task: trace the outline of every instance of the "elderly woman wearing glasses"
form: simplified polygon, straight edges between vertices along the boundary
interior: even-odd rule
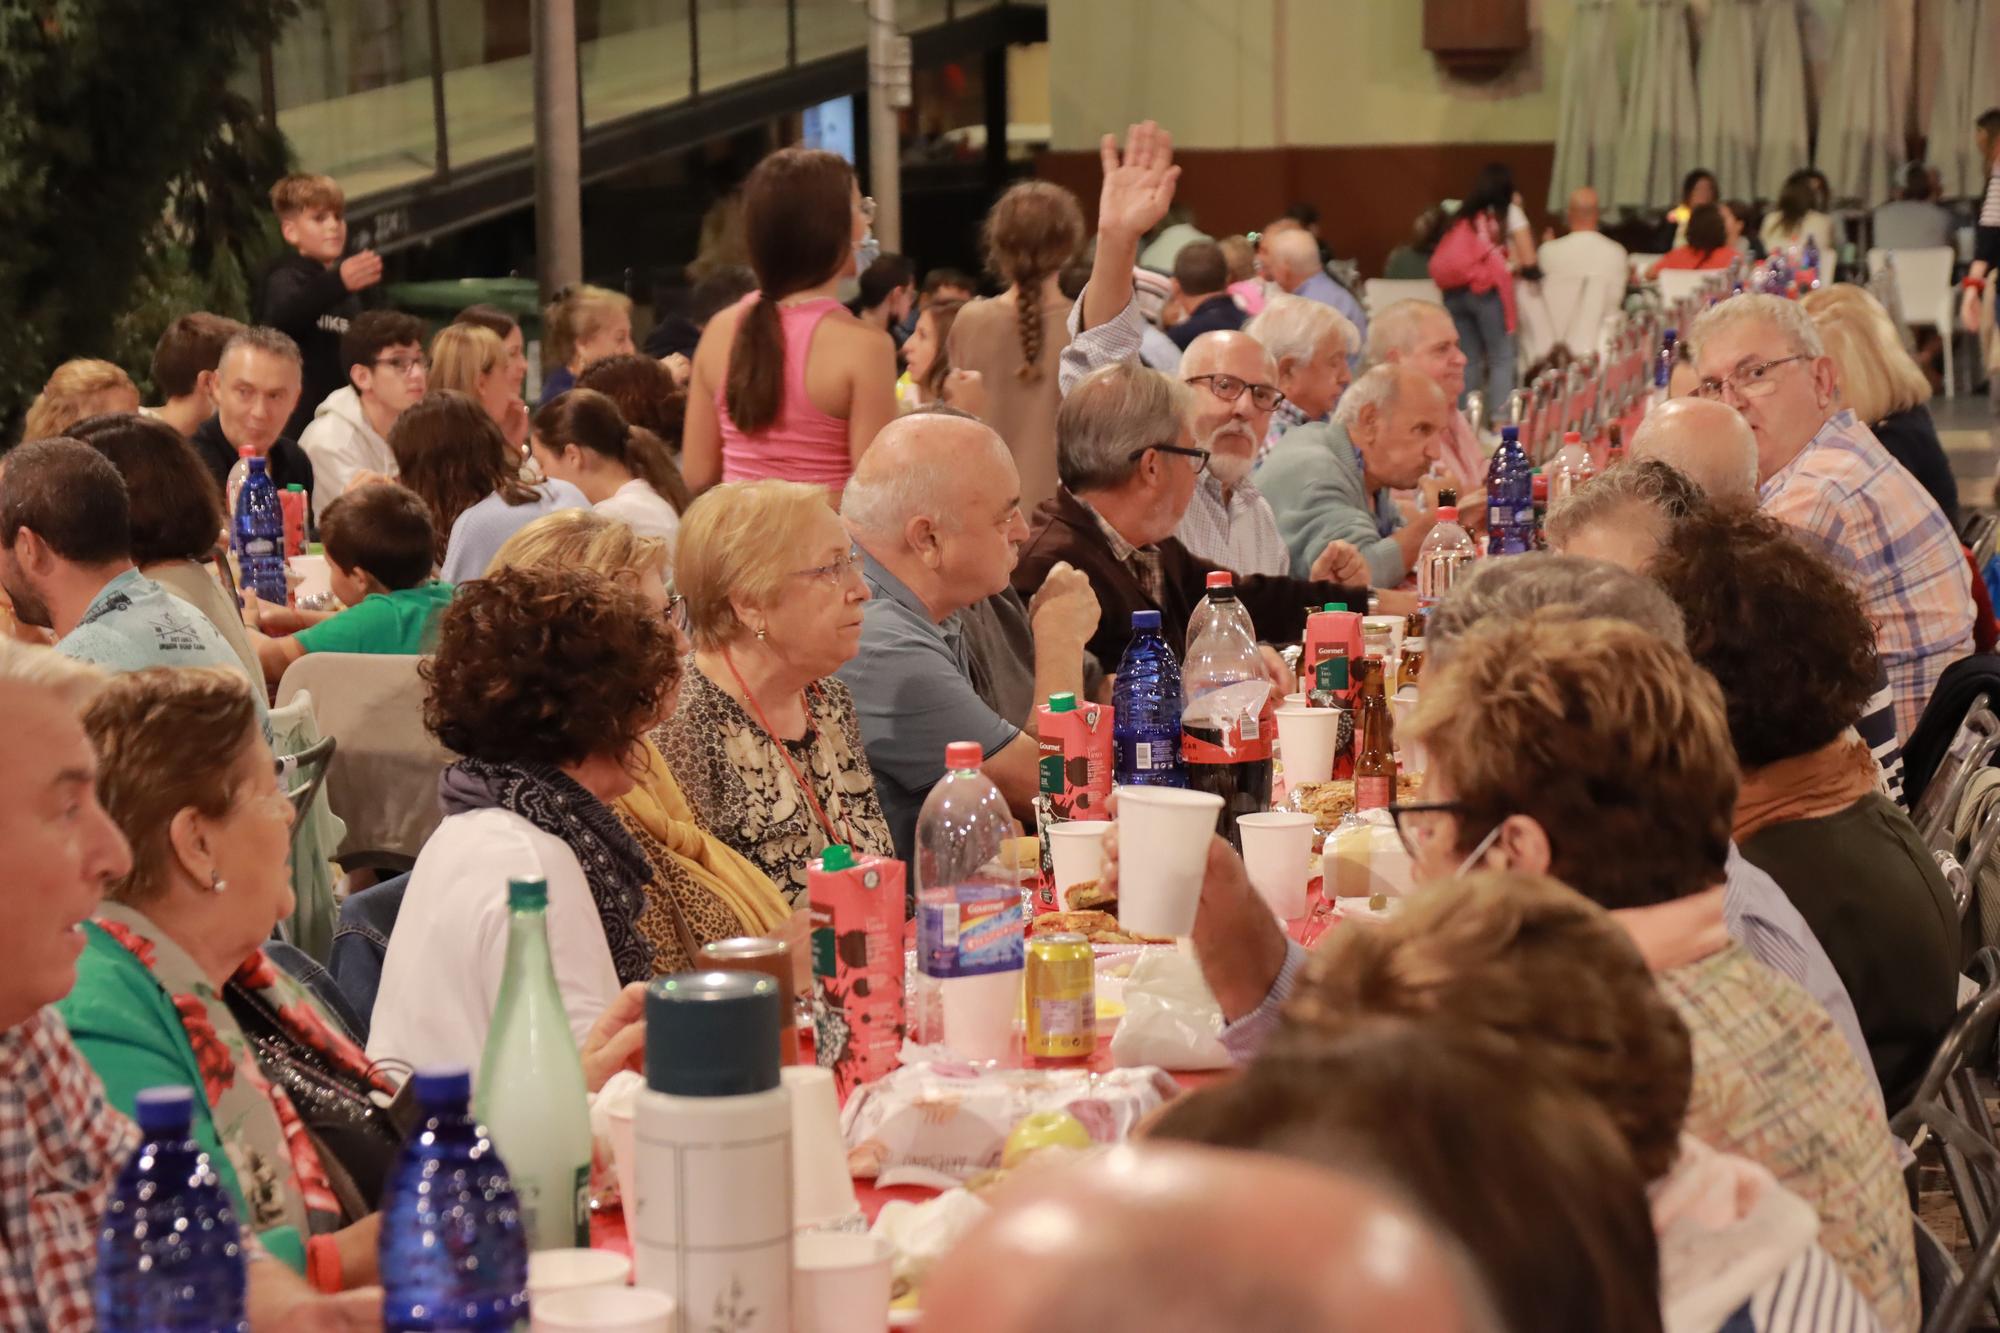
[[[1743,295],[1719,303],[1701,316],[1691,330],[1700,396],[1726,402],[1740,413],[1756,435],[1762,510],[1817,537],[1836,564],[1860,590],[1895,697],[1896,720],[1905,737],[1914,726],[1946,665],[1973,651],[1974,608],[1965,556],[1950,523],[1936,503],[1851,411],[1841,407],[1841,373],[1803,306],[1774,296]]]
[[[703,825],[766,874],[794,907],[802,905],[809,861],[830,843],[846,843],[859,853],[893,855],[892,841],[866,757],[852,695],[832,674],[858,652],[863,606],[870,596],[849,537],[820,487],[775,480],[720,485],[690,510],[682,525],[674,570],[696,649],[677,706],[654,737]]]

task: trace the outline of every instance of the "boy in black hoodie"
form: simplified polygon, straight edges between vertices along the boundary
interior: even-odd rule
[[[298,252],[275,263],[266,278],[260,322],[288,333],[299,346],[303,359],[302,393],[283,434],[295,440],[313,418],[315,410],[327,396],[348,384],[340,350],[342,336],[361,307],[356,293],[381,281],[381,256],[368,249],[343,258],[347,237],[343,193],[336,182],[324,175],[293,174],[274,184],[270,195],[285,241]]]

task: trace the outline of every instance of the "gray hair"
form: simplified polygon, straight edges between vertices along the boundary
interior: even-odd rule
[[[236,332],[225,343],[217,363],[219,369],[232,352],[240,348],[249,348],[262,351],[302,366],[302,354],[295,340],[280,330],[266,326],[251,326]]]
[[[1784,336],[1793,353],[1816,358],[1826,355],[1823,339],[1802,303],[1769,294],[1745,293],[1720,301],[1697,318],[1688,336],[1697,356],[1703,342],[1725,329],[1746,322],[1762,322]]]
[[[971,430],[956,430],[959,435],[977,435],[995,461],[1009,457],[1007,447],[1000,435],[969,414],[951,409],[942,412],[916,411],[890,422],[870,445],[871,450],[886,450],[882,458],[898,462],[897,466],[868,466],[867,455],[843,489],[839,514],[857,532],[887,537],[900,534],[911,518],[926,517],[947,528],[956,528],[965,517],[954,501],[953,490],[969,451],[981,447],[968,441],[953,441],[951,445],[922,449],[901,447],[898,437],[926,429],[950,428],[955,419],[971,422]]]
[[[1421,324],[1429,318],[1442,317],[1449,320],[1449,314],[1441,304],[1422,299],[1412,298],[1392,303],[1370,319],[1366,348],[1366,363],[1372,367],[1385,363],[1395,356],[1411,350],[1418,338]]]
[[[1297,296],[1274,294],[1243,330],[1266,348],[1275,362],[1290,357],[1301,361],[1308,360],[1328,334],[1338,333],[1346,355],[1358,351],[1359,333],[1343,314],[1322,302]]]
[[[1129,360],[1102,367],[1081,378],[1062,400],[1057,417],[1058,464],[1060,481],[1071,492],[1120,486],[1138,466],[1129,455],[1148,446],[1178,442],[1191,408],[1192,392],[1177,379]]]
[[[1543,527],[1550,544],[1564,547],[1581,532],[1636,506],[1651,514],[1664,526],[1674,524],[1707,507],[1702,492],[1684,473],[1656,457],[1626,461],[1552,504]]]
[[[1393,406],[1399,393],[1400,383],[1398,368],[1392,365],[1378,365],[1368,370],[1353,382],[1340,399],[1333,412],[1333,421],[1350,432],[1364,409],[1374,408],[1379,418]]]
[[[9,638],[0,638],[0,683],[49,690],[61,697],[65,704],[80,713],[100,690],[109,677],[101,668],[58,652],[54,648],[32,645]]]
[[[1606,562],[1546,552],[1536,552],[1502,559],[1477,561],[1468,575],[1453,586],[1431,614],[1424,644],[1432,665],[1444,660],[1459,638],[1480,624],[1542,618],[1564,620],[1611,619],[1633,624],[1682,649],[1685,645],[1685,626],[1681,611],[1655,581]]]

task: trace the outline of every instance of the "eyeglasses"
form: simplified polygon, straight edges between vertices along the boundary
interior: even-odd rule
[[[1763,398],[1776,391],[1778,384],[1772,374],[1776,369],[1792,363],[1812,359],[1804,354],[1800,354],[1742,367],[1720,380],[1711,378],[1700,381],[1694,391],[1698,397],[1719,401],[1727,390],[1741,399]]]
[[[828,564],[792,572],[792,576],[817,581],[831,588],[839,588],[851,574],[858,573],[862,564],[862,553],[858,547],[852,547],[844,557]]]
[[[1256,409],[1271,412],[1285,396],[1275,385],[1251,383],[1234,376],[1225,374],[1208,374],[1188,377],[1184,382],[1192,384],[1205,382],[1209,391],[1217,398],[1226,402],[1234,402],[1247,390],[1251,393]]]
[[[688,636],[691,631],[691,621],[685,596],[679,593],[673,582],[669,581],[666,583],[667,601],[664,614],[669,624],[684,636]]]
[[[1423,862],[1441,842],[1449,838],[1455,818],[1468,808],[1462,803],[1455,801],[1391,803],[1388,810],[1404,848],[1413,861]]]
[[[877,215],[877,203],[872,196],[862,196],[860,203],[860,211],[864,219],[872,224]]]
[[[1138,462],[1147,452],[1156,450],[1160,452],[1186,457],[1192,460],[1191,467],[1198,476],[1208,467],[1212,451],[1204,449],[1162,443],[1142,447],[1129,453],[1127,457],[1127,462]]]
[[[417,371],[427,371],[429,367],[428,359],[424,357],[409,358],[405,357],[378,358],[372,365],[380,367],[386,367],[401,375],[407,376]]]

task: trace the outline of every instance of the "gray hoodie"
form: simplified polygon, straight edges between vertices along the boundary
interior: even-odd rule
[[[356,390],[348,385],[328,395],[316,408],[313,419],[298,439],[313,464],[314,481],[313,518],[317,526],[327,505],[344,493],[356,473],[367,471],[394,479],[399,473],[390,444],[368,424]]]

